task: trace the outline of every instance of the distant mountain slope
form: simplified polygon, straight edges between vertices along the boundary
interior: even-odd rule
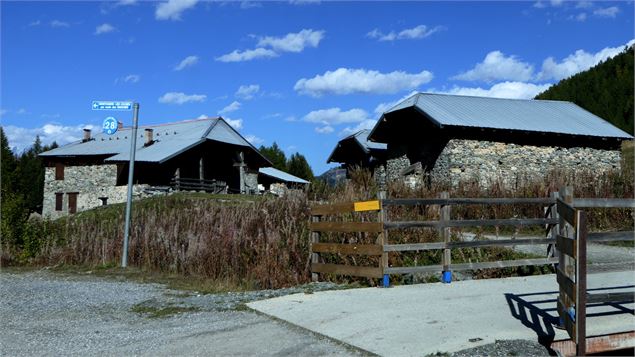
[[[573,102],[585,109],[606,120],[630,134],[634,134],[634,48],[632,47],[614,57],[598,64],[586,71],[579,73],[561,81],[544,92],[537,95],[535,99],[565,100]]]

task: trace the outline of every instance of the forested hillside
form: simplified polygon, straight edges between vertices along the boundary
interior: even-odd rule
[[[607,120],[628,133],[633,134],[634,130],[634,68],[634,48],[630,47],[620,54],[597,65],[585,71],[563,80],[536,96],[536,99],[567,100],[573,102],[587,110]]]

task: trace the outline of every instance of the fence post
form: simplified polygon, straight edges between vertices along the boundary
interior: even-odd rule
[[[587,274],[586,270],[587,230],[586,213],[580,210],[576,210],[577,217],[575,230],[576,246],[576,271],[575,275],[576,291],[575,313],[576,333],[576,355],[581,356],[586,355],[586,314]]]
[[[311,242],[310,246],[311,258],[311,262],[312,264],[319,263],[319,253],[314,253],[312,247],[314,243],[319,243],[320,233],[321,232],[311,231]],[[317,282],[319,280],[318,278],[318,274],[313,272],[312,272],[311,276],[313,282]],[[320,216],[312,215],[311,217],[311,221],[314,222],[319,222],[320,220]]]
[[[555,243],[557,235],[559,232],[559,224],[555,224],[548,230],[548,236],[552,239],[554,243],[548,246],[547,257],[548,258],[551,256],[555,257],[559,257],[559,252]],[[553,205],[548,208],[549,218],[556,219],[559,221],[559,216],[557,208],[557,201],[559,197],[559,192],[551,192],[551,197],[556,201]]]
[[[440,220],[441,226],[439,229],[440,236],[442,237],[443,241],[446,245],[450,242],[450,228],[445,226],[450,219],[451,211],[451,206],[447,204],[441,204],[440,207]],[[443,266],[442,277],[442,281],[445,283],[451,283],[452,277],[452,273],[450,269],[451,259],[451,249],[445,248],[443,251],[443,257],[442,262]],[[449,199],[449,192],[441,192],[439,197],[442,199]]]
[[[382,269],[383,278],[382,283],[382,287],[386,288],[390,286],[390,281],[389,274],[384,273],[388,267],[388,252],[384,251],[381,256],[381,260],[380,264]],[[385,198],[385,191],[384,194],[379,196],[380,208],[378,220],[383,223],[387,217],[383,204],[383,198]],[[388,242],[388,231],[384,228],[382,233],[380,233],[379,242],[382,247],[382,252],[384,247]]]

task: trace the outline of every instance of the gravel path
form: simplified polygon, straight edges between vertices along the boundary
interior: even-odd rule
[[[612,246],[599,243],[588,243],[587,250],[588,272],[591,273],[631,270],[635,269],[635,248],[629,247]],[[516,251],[538,255],[546,257],[547,245],[519,245],[511,247]],[[498,239],[510,239],[513,237],[505,236],[485,235],[483,238],[495,240]],[[470,240],[474,238],[475,234],[463,233],[464,240]]]
[[[65,355],[299,355],[361,355],[362,353],[342,344],[245,309],[244,302],[307,290],[303,287],[284,290],[202,295],[194,295],[167,289],[163,285],[116,281],[88,276],[65,276],[44,271],[18,273],[0,273],[0,356]],[[330,284],[311,285],[310,290],[318,290],[333,288]]]

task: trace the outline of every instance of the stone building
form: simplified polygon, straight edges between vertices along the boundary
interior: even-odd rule
[[[340,163],[347,171],[354,167],[366,168],[373,170],[378,167],[386,164],[386,144],[373,142],[368,140],[370,129],[364,129],[346,137],[339,141],[327,160],[327,163]]]
[[[587,170],[597,173],[620,168],[620,148],[622,141],[634,139],[630,135],[597,116],[570,102],[557,101],[502,99],[438,94],[418,93],[401,102],[383,114],[368,136],[369,141],[387,144],[385,172],[390,180],[409,174],[419,174],[429,182],[448,182],[454,185],[463,180],[477,180],[484,187],[496,180],[510,184],[531,180],[551,170]]]
[[[257,150],[222,118],[208,118],[160,125],[138,127],[134,174],[134,193],[137,198],[150,188],[165,189],[190,189],[221,193],[257,193],[259,168],[272,166]],[[84,139],[40,154],[45,163],[45,175],[43,209],[43,216],[54,218],[103,205],[126,201],[130,153],[131,127],[120,127],[114,135],[100,133],[93,136],[90,130],[84,129]]]

